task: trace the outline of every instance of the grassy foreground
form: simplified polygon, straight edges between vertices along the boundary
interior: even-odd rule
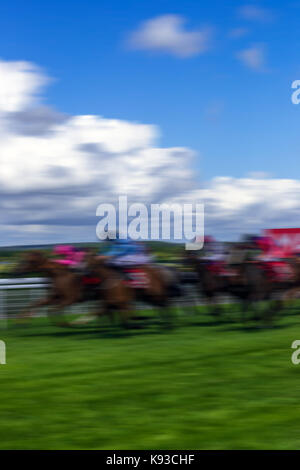
[[[0,449],[300,449],[300,366],[291,364],[292,342],[300,337],[300,317],[295,309],[280,320],[274,329],[243,328],[229,308],[222,321],[216,322],[202,311],[196,316],[188,315],[177,318],[178,328],[166,332],[157,323],[150,324],[146,329],[123,332],[106,324],[62,329],[51,326],[47,319],[36,319],[30,326],[19,328],[13,326],[0,332],[0,338],[7,343],[7,365],[0,365]]]

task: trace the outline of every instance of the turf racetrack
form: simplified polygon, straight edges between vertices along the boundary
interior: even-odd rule
[[[36,319],[27,327],[14,327],[0,331],[0,338],[7,343],[7,365],[0,365],[0,449],[258,449],[300,449],[300,418],[299,395],[300,367],[291,363],[291,343],[300,337],[300,310],[291,310],[277,322],[274,329],[256,329],[253,322],[244,327],[229,306],[225,313],[221,321],[217,321],[200,310],[198,316],[188,315],[177,318],[177,327],[167,332],[156,322],[151,323],[144,330],[123,331],[104,322],[91,326],[60,329],[50,325],[47,319]]]

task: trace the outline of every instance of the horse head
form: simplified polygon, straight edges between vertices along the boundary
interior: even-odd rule
[[[43,267],[47,260],[45,256],[42,252],[36,250],[32,250],[32,251],[26,253],[23,257],[23,258],[17,266],[15,270],[15,274],[18,275],[31,272],[40,271],[44,268]]]

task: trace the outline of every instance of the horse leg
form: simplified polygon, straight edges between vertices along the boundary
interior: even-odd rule
[[[115,325],[115,313],[118,313],[119,315],[121,326],[122,328],[126,329],[130,328],[129,321],[130,317],[132,316],[132,312],[130,306],[126,303],[117,304],[105,303],[98,311],[96,315],[100,320],[103,316],[108,316],[110,320],[112,325]]]
[[[175,319],[174,316],[174,312],[170,303],[168,297],[164,297],[159,300],[157,304],[159,311],[160,318],[163,320],[163,326],[170,329],[174,327],[174,323]]]
[[[17,316],[17,319],[27,319],[33,316],[36,311],[40,308],[51,304],[54,303],[55,297],[46,297],[48,298],[40,299],[38,300],[29,305],[29,306],[25,312]]]
[[[282,311],[284,304],[281,299],[277,299],[272,301],[271,302],[270,300],[269,305],[264,314],[263,321],[264,319],[265,324],[269,326],[272,325],[272,322],[275,317]]]
[[[129,321],[132,316],[132,310],[128,304],[124,304],[120,306],[119,305],[118,310],[119,314],[122,328],[127,329],[133,327],[132,324],[130,327]],[[138,326],[135,324],[134,328],[142,328],[142,326],[140,325]]]
[[[201,293],[201,286],[195,286],[197,287],[192,286],[189,293],[190,297],[190,302],[192,309],[192,314],[195,315],[199,312],[198,311],[199,298],[198,294]]]
[[[114,306],[113,306],[109,304],[102,304],[98,307],[100,308],[95,313],[95,317],[99,320],[104,317],[107,316],[108,316],[110,320],[112,325],[114,325],[114,320],[115,316],[114,313],[115,309]]]
[[[284,303],[282,299],[281,298],[277,299],[274,303],[274,312],[275,316],[278,316],[284,309]]]
[[[221,312],[220,306],[216,303],[216,298],[214,294],[212,293],[208,293],[206,294],[206,298],[207,300],[209,313],[213,316],[217,318],[220,316]]]
[[[241,304],[241,319],[242,323],[245,323],[247,317],[247,313],[249,312],[251,304],[252,306],[253,304],[253,300],[247,296],[248,297],[243,298]]]
[[[284,306],[291,307],[293,307],[293,303],[294,304],[296,299],[299,298],[300,294],[300,288],[299,286],[297,287],[291,288],[286,291],[282,296],[281,300]]]
[[[214,304],[214,308],[213,315],[217,318],[219,318],[221,316],[222,312],[222,308],[220,304],[216,303]]]
[[[171,316],[169,310],[169,305],[167,297],[166,297],[159,293],[146,292],[142,298],[148,303],[152,306],[153,309],[159,317],[162,322],[164,327],[170,327],[171,325]]]
[[[77,300],[73,297],[69,298],[67,298],[62,301],[56,305],[55,306],[53,310],[53,313],[55,319],[60,312],[61,314],[61,310],[63,310],[67,307],[73,305],[76,301]],[[52,323],[56,326],[72,326],[72,322],[63,321],[57,322],[59,321],[52,321]]]

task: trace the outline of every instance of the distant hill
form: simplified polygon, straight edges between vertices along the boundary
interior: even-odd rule
[[[144,244],[149,247],[150,251],[154,253],[160,260],[176,257],[181,253],[184,248],[183,244],[159,241],[148,241]],[[53,248],[58,245],[56,244],[23,245],[0,247],[0,261],[6,260],[9,258],[17,258],[22,252],[35,249],[40,250],[47,252],[52,252]],[[105,242],[83,242],[79,243],[70,243],[76,247],[86,247],[92,249],[101,251],[101,247],[105,247],[106,246]]]

